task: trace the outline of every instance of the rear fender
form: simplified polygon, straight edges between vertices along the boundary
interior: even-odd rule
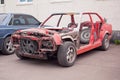
[[[109,35],[109,40],[111,37],[111,33],[108,31],[104,31],[100,33],[100,37],[101,41],[103,40],[105,35]]]
[[[106,34],[110,36],[108,37],[111,38],[112,32],[112,25],[110,24],[104,23],[101,28],[100,33],[100,39],[103,40],[103,39]]]

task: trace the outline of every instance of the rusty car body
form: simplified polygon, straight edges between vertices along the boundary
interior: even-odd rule
[[[86,12],[84,13],[57,13],[50,15],[42,24],[41,22],[40,28],[34,28],[16,31],[12,36],[12,41],[16,50],[16,55],[21,59],[23,59],[27,57],[32,58],[42,59],[46,59],[53,56],[56,56],[59,64],[62,66],[66,66],[68,67],[73,65],[75,61],[77,55],[81,54],[88,51],[96,48],[100,48],[102,50],[106,50],[109,48],[110,42],[109,43],[111,36],[112,32],[112,28],[111,24],[108,24],[99,14],[92,12]],[[81,38],[87,39],[83,37],[87,37],[88,39],[88,41],[86,42],[82,42]],[[86,31],[87,29],[87,33]]]

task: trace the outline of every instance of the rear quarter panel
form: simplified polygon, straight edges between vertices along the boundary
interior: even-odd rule
[[[109,38],[111,38],[112,32],[112,25],[107,23],[104,23],[101,28],[100,33],[100,38],[102,41],[104,37],[107,33],[109,36]]]

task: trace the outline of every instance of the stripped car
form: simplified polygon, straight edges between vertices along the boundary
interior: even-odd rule
[[[49,57],[56,56],[59,64],[62,66],[64,66],[68,67],[73,65],[76,59],[76,56],[83,53],[93,49],[95,48],[99,48],[102,50],[106,50],[109,48],[110,42],[109,42],[111,37],[112,31],[112,26],[105,21],[99,14],[91,12],[87,12],[83,13],[57,13],[50,15],[42,24],[41,22],[40,28],[34,28],[16,31],[12,36],[12,41],[16,50],[16,55],[21,59],[27,58],[27,57],[31,58],[44,59],[48,59]],[[85,42],[82,42],[81,37],[82,36],[87,36],[88,38],[89,39]],[[86,29],[88,33],[87,34],[83,34],[86,33]]]

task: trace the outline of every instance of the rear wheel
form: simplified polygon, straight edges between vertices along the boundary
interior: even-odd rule
[[[4,54],[9,55],[14,53],[15,49],[13,46],[12,42],[10,38],[10,36],[8,37],[6,37],[4,41],[2,52],[2,54]]]
[[[58,50],[57,59],[58,57],[58,63],[62,66],[68,67],[73,65],[75,61],[76,57],[76,50],[75,45],[71,42],[64,42],[63,45],[60,46]]]
[[[102,46],[99,48],[104,51],[108,50],[109,46],[110,46],[110,42],[109,35],[106,34],[104,37],[104,38],[102,42]]]

